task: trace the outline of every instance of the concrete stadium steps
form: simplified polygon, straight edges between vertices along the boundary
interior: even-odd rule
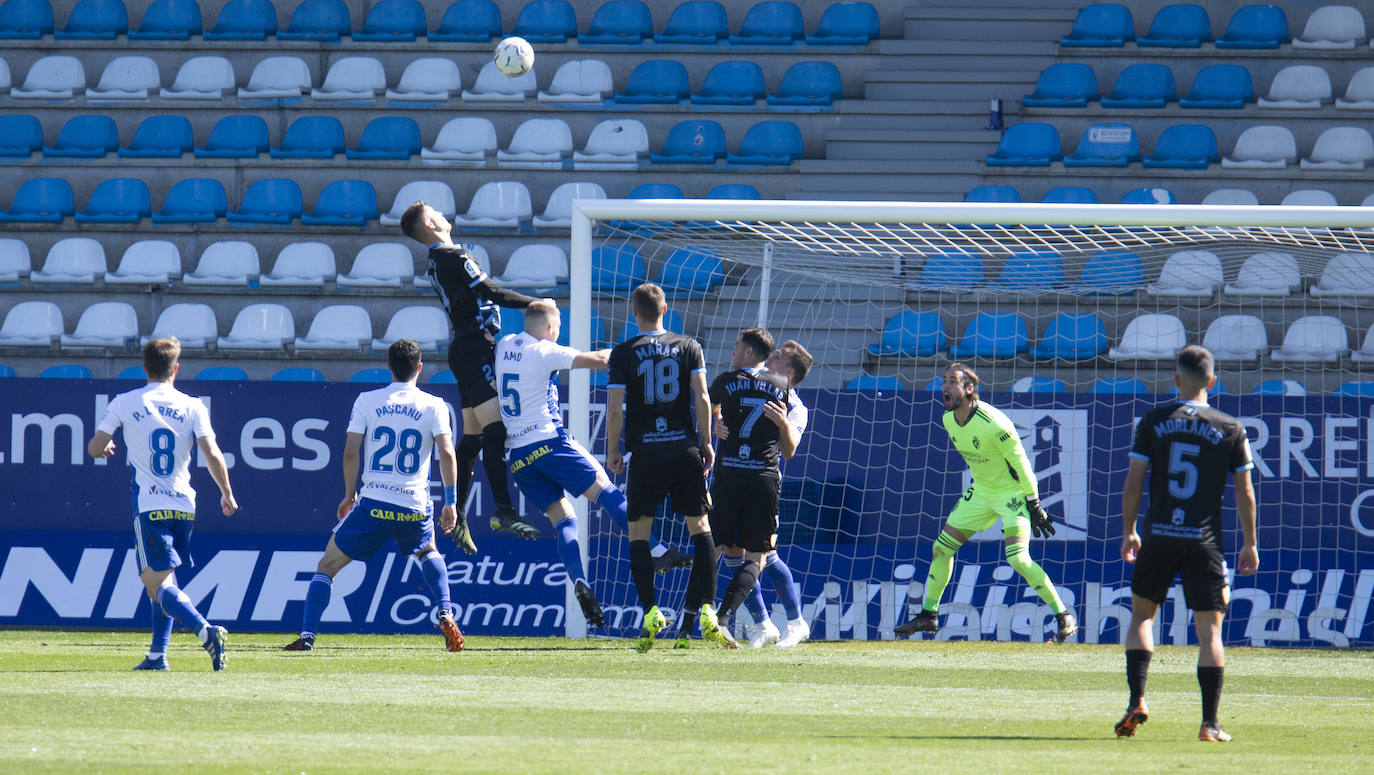
[[[998,40],[1056,40],[1071,28],[1077,12],[1076,6],[1044,7],[1039,3],[1032,3],[1030,7],[1009,5],[1004,1],[1000,4],[977,3],[921,4],[904,7],[903,12],[905,38],[909,40],[962,40],[975,41]]]
[[[984,129],[989,123],[989,102],[981,99],[881,100],[845,100],[839,103],[837,113],[839,128],[846,130],[867,129],[954,129],[964,131]],[[1004,111],[1009,109],[1004,100]]]
[[[876,200],[911,201],[950,201],[962,199],[963,194],[979,184],[981,179],[977,163],[963,160],[932,161],[854,160],[807,160],[800,163],[805,187],[787,197],[795,199]]]
[[[894,159],[946,159],[951,160],[978,159],[996,149],[1000,132],[973,132],[943,129],[919,130],[893,129],[855,129],[839,128],[826,133],[826,160],[877,160],[890,161]]]
[[[865,97],[872,100],[905,100],[928,101],[946,100],[981,101],[984,114],[989,99],[1018,100],[1023,95],[1033,91],[1039,71],[1017,70],[885,70],[865,72]]]
[[[1045,41],[1027,41],[1019,38],[1010,40],[886,40],[878,42],[883,69],[905,70],[930,69],[936,62],[932,57],[939,57],[937,68],[953,71],[1003,71],[1014,70],[1038,73],[1044,63],[1052,62],[1057,52],[1057,43]]]

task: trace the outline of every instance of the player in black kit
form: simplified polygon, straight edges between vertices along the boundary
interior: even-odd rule
[[[1175,378],[1180,400],[1149,411],[1138,423],[1123,495],[1123,560],[1135,564],[1132,580],[1132,620],[1125,637],[1126,669],[1130,696],[1126,713],[1114,728],[1118,737],[1130,737],[1149,716],[1143,697],[1153,646],[1153,620],[1175,577],[1181,573],[1187,608],[1193,609],[1199,648],[1197,675],[1203,702],[1199,741],[1228,743],[1232,738],[1217,725],[1217,707],[1223,683],[1224,656],[1221,627],[1231,597],[1223,546],[1222,501],[1227,473],[1234,477],[1236,507],[1244,539],[1236,569],[1242,575],[1254,574],[1258,567],[1256,540],[1256,505],[1250,472],[1254,466],[1246,433],[1240,421],[1207,405],[1207,392],[1215,383],[1212,354],[1196,344],[1180,350]],[[1135,528],[1147,469],[1150,482],[1149,531],[1143,542]]]
[[[636,648],[642,652],[652,649],[657,634],[669,624],[657,606],[654,576],[656,569],[649,542],[654,514],[665,497],[670,497],[671,510],[683,514],[695,547],[687,590],[688,610],[715,599],[715,548],[707,518],[710,501],[704,479],[713,466],[714,453],[711,444],[711,416],[704,361],[700,345],[693,338],[664,330],[662,320],[667,308],[662,288],[649,282],[636,287],[630,298],[640,333],[615,347],[610,355],[607,410],[607,468],[618,475],[626,466],[619,448],[622,424],[625,428],[625,447],[632,457],[627,491],[631,573],[645,617]]]
[[[536,299],[499,287],[488,277],[469,251],[451,242],[451,225],[443,214],[419,200],[408,207],[399,221],[404,234],[429,247],[427,271],[449,315],[453,334],[447,358],[458,385],[464,434],[457,448],[459,522],[451,534],[456,542],[471,553],[475,552],[468,531],[464,510],[479,452],[497,508],[490,527],[530,539],[539,538],[540,530],[525,522],[512,503],[505,457],[506,430],[500,415],[495,382],[494,359],[495,340],[500,331],[500,307],[523,309]]]

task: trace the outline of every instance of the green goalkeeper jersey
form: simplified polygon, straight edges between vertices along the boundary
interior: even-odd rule
[[[961,426],[952,410],[943,413],[943,424],[955,447],[968,464],[975,484],[981,493],[1015,493],[1030,497],[1037,496],[1037,480],[1014,424],[1002,411],[982,401],[978,401],[967,422]]]

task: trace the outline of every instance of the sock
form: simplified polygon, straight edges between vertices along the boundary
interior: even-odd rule
[[[1217,722],[1217,710],[1224,680],[1224,667],[1216,666],[1199,666],[1197,668],[1197,676],[1201,691],[1203,722],[1215,726]]]
[[[187,596],[175,584],[165,584],[159,589],[157,602],[166,614],[197,634],[203,641],[204,637],[203,633],[209,628],[208,623],[192,604]]]
[[[505,457],[506,428],[502,422],[498,421],[483,427],[481,442],[483,466],[486,473],[493,497],[498,508],[513,508],[509,487],[507,467]]]
[[[646,612],[656,604],[656,597],[654,583],[654,565],[648,542],[636,540],[629,543],[630,566],[632,578],[637,592],[642,609]]]
[[[1125,653],[1126,657],[1126,671],[1128,687],[1130,694],[1128,706],[1133,708],[1144,696],[1149,667],[1153,652],[1143,649],[1127,649]]]
[[[628,510],[627,501],[621,490],[615,484],[610,484],[602,488],[594,500],[596,504],[602,507],[609,515],[615,523],[628,533]],[[641,515],[641,518],[653,518]]]
[[[789,567],[778,554],[774,553],[768,556],[763,571],[768,577],[784,607],[788,620],[795,620],[801,618],[801,603],[799,591]]]
[[[449,578],[446,564],[443,557],[436,549],[420,558],[419,563],[424,580],[430,591],[435,598],[440,612],[451,612]]]
[[[719,572],[717,579],[717,588],[728,588],[744,561],[744,557],[737,557],[722,553],[720,557]],[[717,604],[714,594],[711,599],[703,600],[704,603]]]
[[[1064,613],[1066,609],[1054,586],[1043,569],[1028,556],[1027,551],[1028,545],[1024,543],[1005,544],[1005,554],[1008,564],[1027,581],[1045,603],[1050,606],[1053,613],[1058,614]]]
[[[330,600],[332,589],[332,578],[326,574],[317,572],[313,577],[308,587],[305,601],[301,634],[301,638],[313,638],[316,634],[320,619]]]
[[[707,601],[714,603],[716,595],[716,550],[712,535],[709,531],[692,536],[694,547],[693,564],[689,573],[685,609],[680,616],[679,637],[687,637],[692,633],[700,606]]]
[[[746,560],[739,567],[734,576],[723,597],[721,607],[722,620],[728,620],[754,588],[756,584],[760,566],[755,562]]]
[[[469,496],[477,458],[481,450],[482,438],[481,434],[471,434],[462,436],[457,448],[456,456],[457,460],[457,504],[461,514],[464,508]]]
[[[173,627],[174,621],[162,608],[158,602],[154,601],[151,606],[152,639],[148,655],[148,659],[156,659],[165,654],[168,648]]]
[[[765,602],[763,598],[761,585],[756,574],[754,586],[749,591],[746,595],[743,604],[746,609],[757,624],[761,624],[764,620],[769,618]]]
[[[932,557],[925,588],[925,596],[922,609],[932,612],[937,612],[940,599],[952,573],[954,556],[961,544],[942,531],[932,545]]]
[[[585,573],[581,559],[577,520],[575,516],[570,516],[554,524],[557,540],[557,545],[560,557],[563,561],[567,575],[575,582],[579,580],[585,581]]]

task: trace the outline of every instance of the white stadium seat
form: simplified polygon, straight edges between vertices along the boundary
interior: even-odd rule
[[[108,269],[104,249],[99,241],[86,237],[68,237],[55,242],[48,252],[42,269],[31,273],[29,281],[33,284],[70,283],[92,285],[97,278],[103,278]]]
[[[247,86],[238,89],[237,96],[241,99],[298,99],[310,91],[312,84],[312,76],[308,64],[298,56],[271,56],[260,60],[254,68]]]
[[[442,126],[432,146],[421,149],[422,163],[455,166],[484,166],[489,156],[494,155],[497,149],[497,136],[493,123],[486,117],[466,116],[451,119]]]
[[[508,147],[497,152],[497,164],[502,167],[528,169],[561,169],[564,157],[572,154],[573,146],[571,130],[564,120],[557,118],[531,118],[519,125],[515,131]]]
[[[395,242],[371,243],[358,252],[349,273],[336,275],[336,285],[346,287],[400,288],[414,276],[414,260],[410,248],[404,244]]]
[[[528,190],[524,184],[516,181],[492,181],[483,184],[475,193],[466,213],[455,216],[452,220],[454,226],[478,228],[519,228],[521,222],[532,218],[532,207]]]
[[[1301,169],[1340,170],[1362,171],[1370,161],[1374,159],[1374,139],[1367,130],[1361,127],[1344,126],[1328,128],[1319,136],[1309,157],[1301,160]]]
[[[1236,282],[1225,287],[1224,292],[1228,295],[1251,296],[1286,296],[1291,294],[1302,285],[1302,279],[1296,258],[1289,254],[1280,252],[1261,252],[1249,256],[1241,266]]]
[[[167,307],[160,315],[151,333],[151,337],[143,337],[143,343],[150,338],[161,338],[176,336],[179,340],[183,349],[204,349],[218,338],[217,319],[212,309],[207,305],[199,303],[178,303]]]
[[[291,312],[284,305],[269,303],[250,304],[239,312],[228,336],[218,338],[219,350],[280,350],[288,342],[295,341],[294,321]]]
[[[1291,65],[1279,71],[1274,77],[1267,96],[1259,98],[1257,102],[1259,108],[1286,109],[1319,109],[1323,102],[1330,102],[1332,98],[1332,86],[1329,76],[1322,67],[1314,65]]]
[[[26,98],[52,100],[69,100],[86,88],[86,78],[83,66],[77,58],[65,55],[54,55],[40,58],[31,65],[27,73],[22,87],[13,87],[10,93],[10,97],[22,99]]]
[[[451,219],[456,211],[455,199],[451,188],[445,182],[428,180],[429,181],[413,181],[405,184],[400,188],[395,196],[390,210],[379,217],[382,226],[394,226],[399,225],[401,217],[406,209],[416,201],[424,201],[431,207]]]
[[[194,271],[183,277],[183,284],[190,286],[247,286],[259,277],[261,271],[258,252],[251,242],[227,240],[213,243],[204,250]]]
[[[164,240],[141,240],[131,244],[125,251],[115,271],[104,275],[106,285],[167,285],[173,280],[182,276],[181,254],[175,242]]]
[[[335,257],[332,248],[326,243],[314,241],[289,243],[280,252],[270,273],[259,278],[262,287],[276,286],[305,287],[323,288],[326,280],[336,274]]]
[[[86,89],[85,95],[88,102],[125,100],[134,101],[146,101],[161,88],[160,72],[157,65],[151,58],[144,56],[120,56],[110,61],[106,66],[96,87]]]
[[[32,267],[30,253],[27,243],[23,240],[15,238],[0,238],[0,283],[17,283],[21,278],[29,275]]]
[[[1203,346],[1209,349],[1217,360],[1255,360],[1270,349],[1264,323],[1257,317],[1250,315],[1224,315],[1215,319],[1208,327],[1203,340]]]
[[[593,128],[583,149],[573,153],[574,168],[581,170],[618,169],[635,168],[649,152],[649,144],[647,132],[642,122],[634,119],[611,119],[600,122]]]
[[[566,254],[560,246],[552,244],[525,244],[516,249],[507,261],[504,273],[495,280],[500,286],[527,289],[554,289],[559,283],[568,280],[568,260]]]
[[[1282,346],[1271,353],[1271,358],[1276,361],[1321,362],[1334,362],[1349,350],[1348,334],[1343,323],[1337,317],[1314,315],[1300,317],[1287,329]]]
[[[424,57],[412,61],[406,66],[395,89],[388,89],[385,94],[386,98],[391,101],[412,102],[445,102],[461,91],[461,74],[455,61],[445,57]]]
[[[438,306],[410,306],[398,310],[392,317],[383,336],[372,341],[372,348],[377,351],[385,351],[396,339],[409,338],[416,340],[423,350],[433,352],[450,341],[449,324],[447,314]]]
[[[55,303],[44,301],[23,301],[11,308],[0,326],[0,346],[49,347],[63,335],[65,328],[62,313]]]
[[[315,314],[306,336],[294,340],[296,350],[335,351],[358,352],[372,341],[371,319],[367,311],[362,306],[342,304],[324,307]]]
[[[571,224],[571,202],[575,199],[607,199],[605,189],[599,184],[592,182],[570,182],[559,185],[550,195],[543,214],[533,218],[534,228],[569,228]]]
[[[1311,289],[1312,296],[1352,296],[1369,297],[1374,296],[1374,256],[1369,253],[1348,252],[1339,254],[1331,258],[1324,269],[1319,280]]]
[[[1280,169],[1297,161],[1296,141],[1291,131],[1284,126],[1264,125],[1247,128],[1239,137],[1231,153],[1221,161],[1224,168],[1233,168]]]
[[[594,59],[582,59],[565,61],[555,73],[548,91],[539,91],[537,97],[540,102],[556,104],[598,104],[611,95],[614,89],[611,69],[605,61]]]
[[[1172,359],[1186,343],[1185,329],[1181,321],[1173,315],[1149,313],[1141,315],[1131,320],[1122,336],[1120,345],[1109,350],[1108,357],[1113,360],[1137,359],[1142,360],[1159,360]]]
[[[1258,197],[1252,192],[1246,189],[1226,188],[1215,190],[1207,194],[1200,203],[1204,205],[1259,205]]]
[[[107,347],[122,347],[127,340],[138,339],[138,324],[136,312],[132,306],[124,302],[97,302],[84,310],[72,335],[63,334],[60,339],[62,348]]]
[[[487,62],[480,71],[472,90],[462,90],[461,97],[464,102],[499,102],[503,103],[524,102],[528,96],[537,91],[536,71],[533,67],[523,75],[514,77],[506,76],[497,69],[494,62]]]
[[[382,64],[376,58],[365,56],[351,56],[338,59],[329,69],[322,86],[310,92],[313,100],[332,101],[369,102],[375,101],[377,95],[385,91],[386,85],[385,73]]]
[[[1360,10],[1351,6],[1331,5],[1316,8],[1308,18],[1301,36],[1294,37],[1291,44],[1294,49],[1352,49],[1367,38],[1364,20]]]
[[[234,91],[236,87],[235,74],[232,65],[226,58],[218,56],[195,56],[183,63],[176,76],[172,87],[160,89],[160,95],[163,99],[182,100],[222,100],[224,93]]]
[[[1210,297],[1224,284],[1223,271],[1220,260],[1214,253],[1204,250],[1188,250],[1174,253],[1164,262],[1158,282],[1147,287],[1147,292],[1153,296],[1173,296]]]

